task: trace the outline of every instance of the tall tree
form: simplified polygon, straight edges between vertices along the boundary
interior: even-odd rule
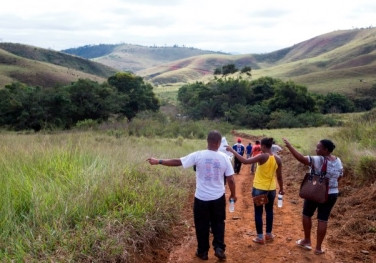
[[[120,113],[124,114],[130,121],[137,113],[144,110],[148,110],[157,111],[159,108],[159,102],[155,95],[153,91],[153,87],[149,83],[145,83],[142,78],[131,73],[126,72],[122,72],[108,78],[108,83],[116,88],[119,93],[122,100],[121,105]]]

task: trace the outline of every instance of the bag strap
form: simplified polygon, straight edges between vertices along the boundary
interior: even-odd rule
[[[327,171],[327,159],[325,156],[324,159],[321,169],[321,175],[324,176],[326,175]]]
[[[310,155],[308,156],[309,160],[310,172],[311,176],[313,176],[315,174],[313,161],[311,156]]]
[[[322,157],[324,158],[323,163],[322,165],[320,174],[318,174],[316,175],[324,176],[326,175],[327,169],[327,159],[326,157]],[[307,156],[309,157],[309,163],[311,170],[311,175],[314,175],[315,173],[313,161],[311,156]]]

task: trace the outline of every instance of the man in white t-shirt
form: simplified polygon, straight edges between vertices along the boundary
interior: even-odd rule
[[[236,202],[235,185],[233,174],[234,172],[231,162],[226,154],[218,151],[221,144],[222,136],[218,131],[212,131],[208,133],[207,142],[207,150],[196,151],[182,158],[170,159],[164,159],[148,158],[150,164],[155,165],[159,164],[167,166],[183,166],[185,169],[196,165],[196,187],[194,205],[193,209],[194,215],[194,220],[196,231],[196,236],[198,245],[196,253],[196,256],[204,260],[208,260],[208,252],[210,247],[209,242],[209,228],[211,228],[213,235],[213,239],[212,244],[215,252],[214,255],[222,260],[226,258],[225,251],[224,235],[225,229],[226,207],[224,176],[225,175],[227,183],[231,192],[229,199],[234,199]]]

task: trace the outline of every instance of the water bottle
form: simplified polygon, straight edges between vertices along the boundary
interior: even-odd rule
[[[278,206],[280,209],[283,205],[283,195],[282,194],[278,194]]]
[[[229,212],[232,212],[230,213],[234,212],[235,208],[235,203],[234,199],[231,198],[230,201],[229,208]]]

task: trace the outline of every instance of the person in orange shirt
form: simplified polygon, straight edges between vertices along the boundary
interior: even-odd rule
[[[257,140],[256,139],[255,144],[252,149],[252,152],[251,157],[254,157],[260,154],[261,154],[261,147],[260,142],[261,141]],[[257,163],[252,163],[251,168],[251,173],[254,174],[255,170],[257,167]]]

